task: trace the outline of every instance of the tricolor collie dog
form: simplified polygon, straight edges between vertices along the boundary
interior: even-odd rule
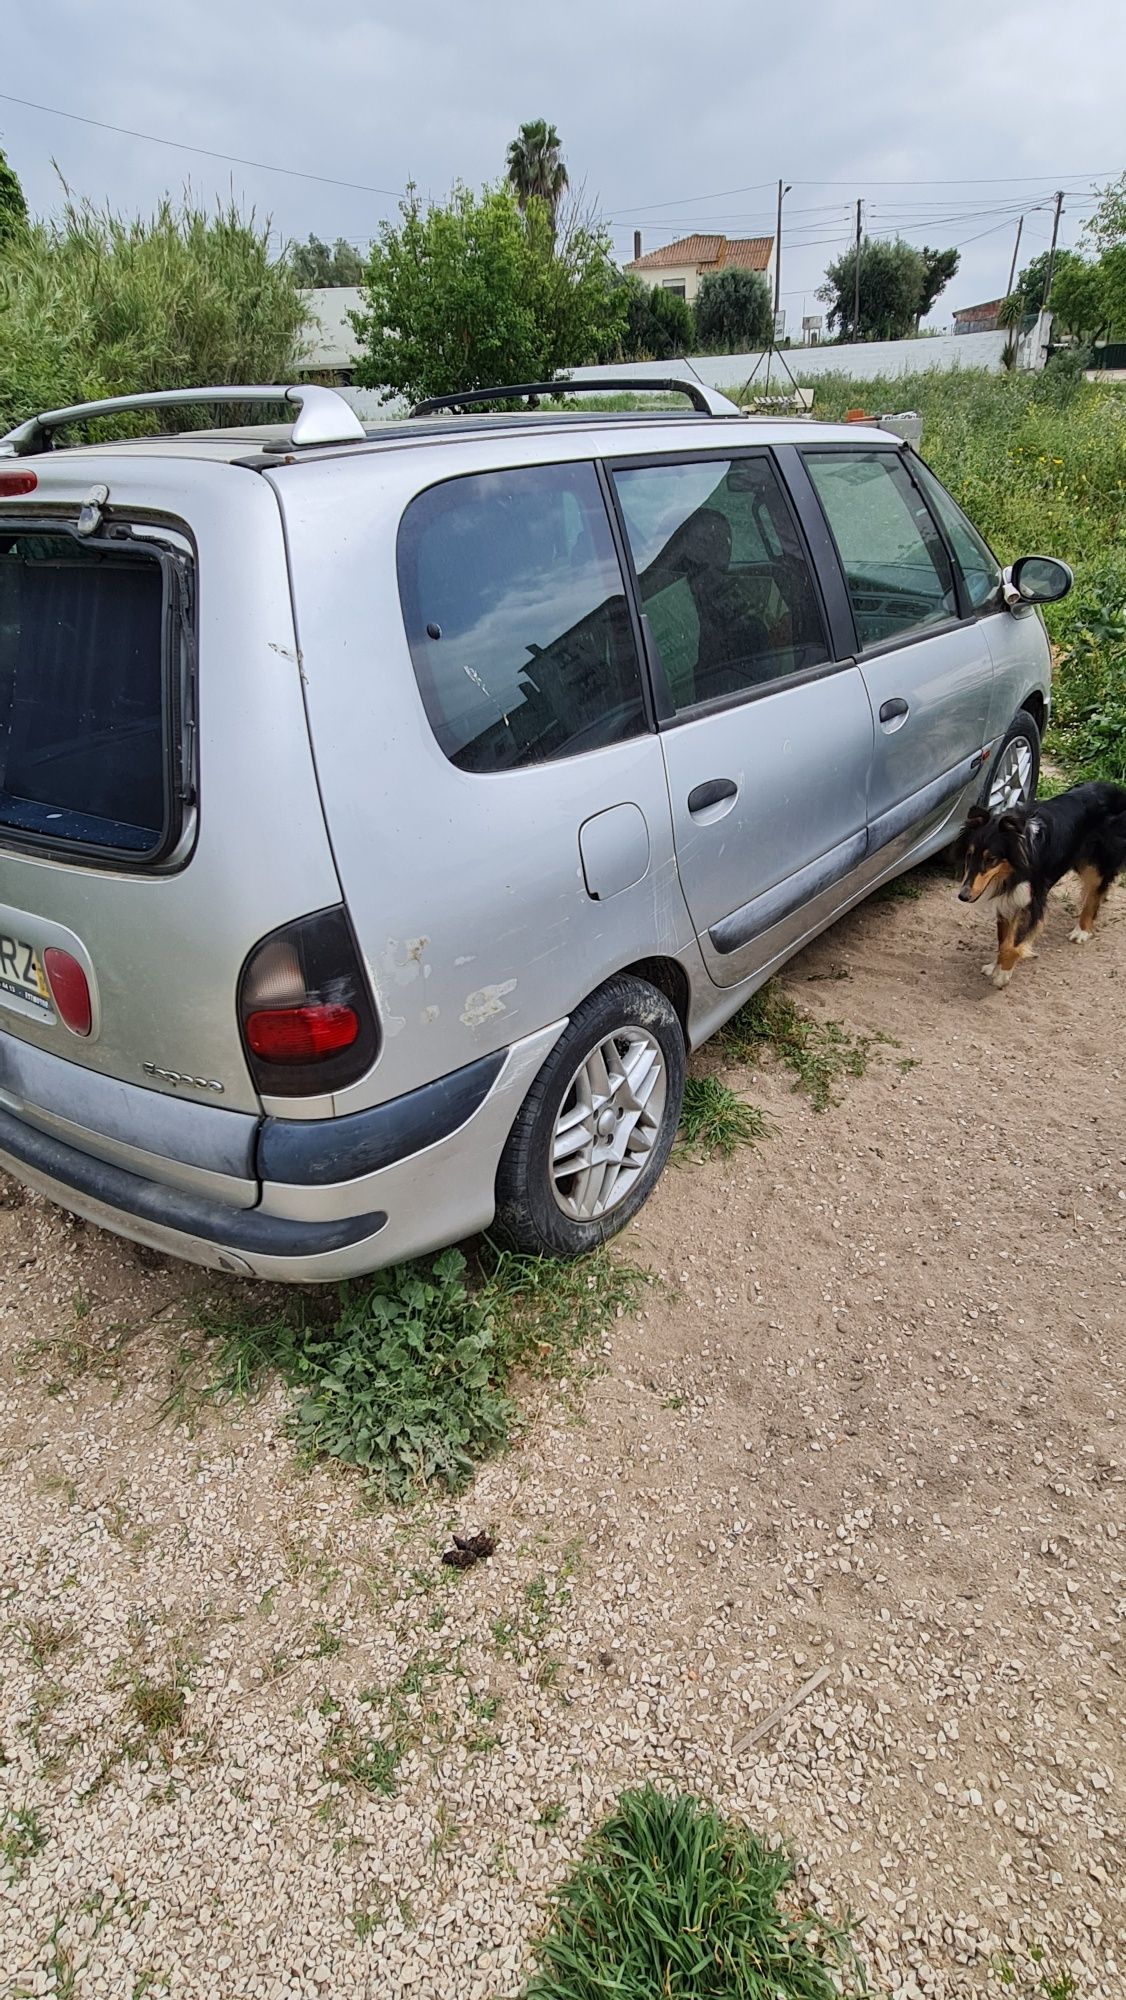
[[[980,806],[970,810],[964,829],[965,870],[959,896],[966,903],[989,897],[997,908],[997,957],[982,970],[998,989],[1007,985],[1018,960],[1033,954],[1034,938],[1043,924],[1049,891],[1069,870],[1077,873],[1084,893],[1078,922],[1069,935],[1074,943],[1089,941],[1103,900],[1115,877],[1126,865],[1126,789],[1106,782],[1083,783],[1052,799],[995,814]]]

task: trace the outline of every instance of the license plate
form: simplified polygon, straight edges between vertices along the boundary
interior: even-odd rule
[[[47,985],[37,955],[32,947],[19,939],[0,934],[0,1001],[6,996],[23,1002],[39,1013],[53,1017],[53,1010]]]

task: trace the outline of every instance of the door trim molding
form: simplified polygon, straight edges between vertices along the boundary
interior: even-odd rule
[[[727,916],[709,930],[710,941],[718,954],[727,955],[740,949],[850,873],[864,858],[868,848],[868,832],[862,829],[814,861]]]
[[[971,757],[965,758],[945,773],[869,822],[869,851],[875,852],[889,844],[941,806],[965,787],[986,761],[980,750]]]

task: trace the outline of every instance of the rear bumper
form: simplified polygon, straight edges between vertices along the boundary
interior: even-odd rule
[[[335,1120],[264,1122],[257,1141],[262,1192],[256,1207],[239,1206],[94,1156],[0,1107],[0,1164],[25,1184],[88,1220],[166,1254],[235,1274],[291,1282],[327,1282],[353,1276],[447,1245],[486,1227],[493,1218],[496,1167],[523,1096],[565,1023],[561,1021],[493,1056],[374,1110]]]

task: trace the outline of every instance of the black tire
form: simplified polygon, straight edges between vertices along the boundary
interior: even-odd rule
[[[497,1175],[495,1236],[508,1247],[529,1253],[570,1259],[590,1251],[622,1228],[646,1200],[667,1161],[679,1124],[684,1090],[685,1042],[679,1018],[667,997],[643,979],[623,974],[608,981],[577,1008],[528,1092],[504,1150]],[[641,1166],[635,1169],[632,1148],[619,1175],[624,1190],[603,1213],[584,1218],[566,1213],[563,1200],[578,1200],[584,1186],[582,1169],[558,1182],[552,1170],[556,1125],[571,1099],[577,1135],[585,1128],[579,1100],[571,1094],[584,1065],[610,1040],[626,1061],[662,1060],[664,1096],[658,1115],[648,1109],[639,1118],[628,1108],[613,1113],[632,1137],[633,1125],[656,1123]],[[659,1072],[651,1090],[655,1096],[662,1082]],[[607,1098],[600,1116],[613,1108]]]
[[[980,804],[996,812],[1020,803],[1029,805],[1035,799],[1041,760],[1041,739],[1037,722],[1030,712],[1021,708],[1016,713],[991,762],[980,796]],[[1005,800],[991,805],[991,797],[1013,745],[1026,744],[1031,754],[1030,776],[1022,798]]]

